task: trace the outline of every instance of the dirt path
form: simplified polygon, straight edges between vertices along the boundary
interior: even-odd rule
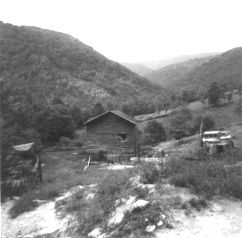
[[[185,215],[183,211],[177,212],[174,214],[175,222],[175,228],[170,230],[163,230],[156,232],[156,238],[172,238],[176,237],[183,238],[215,238],[213,237],[222,238],[242,238],[242,202],[238,202],[226,200],[219,200],[214,202],[212,208],[205,210],[202,212],[196,212],[191,215]]]
[[[30,237],[34,235],[46,234],[51,233],[62,228],[64,220],[60,220],[56,217],[55,210],[55,202],[53,201],[43,204],[31,212],[27,212],[21,215],[14,219],[11,219],[8,214],[9,209],[11,208],[14,202],[13,200],[3,203],[1,209],[1,238]]]

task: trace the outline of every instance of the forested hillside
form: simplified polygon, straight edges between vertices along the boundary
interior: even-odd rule
[[[122,63],[122,65],[123,65],[132,71],[142,76],[146,76],[147,74],[151,74],[152,71],[153,70],[148,67],[142,64],[136,63]]]
[[[190,60],[185,62],[164,67],[158,70],[147,76],[151,81],[158,83],[162,86],[170,89],[173,91],[193,90],[206,90],[212,82],[217,82],[220,86],[237,89],[238,88],[242,88],[242,47],[239,47],[226,52],[220,55],[212,56],[199,59]]]
[[[145,79],[135,74],[119,64],[109,60],[88,46],[76,39],[68,35],[52,31],[31,27],[19,27],[1,23],[0,26],[0,44],[1,56],[0,75],[3,80],[15,85],[20,84],[24,85],[23,91],[30,89],[34,97],[38,96],[51,100],[54,96],[58,95],[64,102],[81,104],[85,107],[88,103],[101,100],[106,101],[111,99],[117,101],[136,98],[140,96],[150,96],[157,93],[157,89]]]
[[[39,28],[22,26],[20,27],[0,22],[0,54],[1,110],[3,117],[2,122],[6,140],[3,141],[4,148],[9,145],[28,141],[34,138],[40,138],[45,142],[53,142],[58,140],[62,136],[71,136],[73,130],[89,117],[102,112],[107,109],[120,108],[123,106],[129,111],[129,104],[136,104],[141,101],[148,101],[161,94],[161,89],[144,78],[132,72],[119,64],[108,59],[80,41],[68,35],[48,30],[44,30]],[[144,102],[139,104],[143,106]]]
[[[208,61],[213,57],[211,56],[207,56],[209,57],[190,59],[190,60],[174,64],[169,65],[161,68],[147,75],[147,78],[151,80],[151,81],[161,85],[166,88],[169,88],[174,91],[180,90],[180,87],[188,87],[186,80],[190,73],[192,71],[197,67]]]

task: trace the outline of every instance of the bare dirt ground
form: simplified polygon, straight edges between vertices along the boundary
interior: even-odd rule
[[[184,211],[178,211],[174,212],[175,227],[174,229],[157,231],[155,235],[158,238],[172,238],[176,237],[183,238],[212,238],[216,237],[221,238],[242,238],[242,202],[226,200],[220,200],[214,201],[210,209],[206,209],[200,212],[194,212],[188,215],[185,214]]]
[[[190,214],[186,214],[184,210],[174,210],[173,212],[174,222],[173,220],[174,228],[172,229],[159,230],[155,233],[155,237],[160,238],[172,238],[176,237],[185,238],[212,238],[216,237],[223,238],[242,238],[242,202],[223,199],[218,199],[211,202],[211,203],[209,208],[199,212],[193,210]],[[58,218],[58,216],[55,211],[54,201],[46,202],[33,211],[25,213],[14,219],[11,219],[8,215],[8,211],[13,204],[12,200],[4,203],[1,208],[2,229],[1,238],[32,237],[36,235],[47,234],[57,231],[62,231],[66,226],[67,220]]]
[[[55,232],[55,231],[63,229],[65,225],[65,219],[58,219],[55,212],[55,201],[50,201],[43,204],[34,210],[23,214],[14,219],[10,219],[8,212],[14,203],[13,199],[2,204],[1,209],[1,237],[4,238],[28,237],[28,238],[32,237],[36,235],[47,234]]]

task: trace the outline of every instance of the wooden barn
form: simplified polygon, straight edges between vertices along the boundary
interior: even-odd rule
[[[90,119],[86,122],[84,124],[86,128],[86,145],[95,145],[104,150],[109,151],[115,151],[132,155],[136,155],[136,145],[138,137],[137,128],[137,122],[131,117],[120,111],[108,111],[96,117]]]

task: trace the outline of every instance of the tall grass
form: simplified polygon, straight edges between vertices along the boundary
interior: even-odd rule
[[[217,160],[195,161],[189,161],[181,159],[179,160],[173,160],[169,162],[166,166],[162,168],[160,172],[162,177],[169,178],[169,181],[176,186],[183,187],[187,187],[197,194],[209,199],[216,195],[225,196],[232,196],[237,198],[242,199],[242,182],[241,169],[235,169],[227,170],[225,166],[223,160]]]
[[[18,216],[24,212],[33,210],[37,205],[37,202],[34,201],[34,197],[32,193],[28,192],[27,193],[23,195],[20,199],[16,201],[12,208],[11,208],[9,212],[12,219]]]

